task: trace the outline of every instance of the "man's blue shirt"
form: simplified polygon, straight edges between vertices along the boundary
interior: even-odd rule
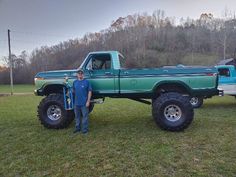
[[[74,104],[78,106],[85,106],[88,98],[88,92],[91,91],[92,91],[92,89],[91,85],[88,80],[84,79],[82,80],[78,80],[78,79],[73,82],[73,86],[75,97],[75,102]]]

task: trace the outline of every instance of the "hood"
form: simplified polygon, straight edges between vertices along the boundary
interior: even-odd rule
[[[62,78],[68,76],[68,77],[72,77],[76,76],[76,72],[77,70],[75,69],[73,70],[60,70],[50,71],[40,72],[35,75],[36,79],[37,77],[40,78],[38,77],[43,78]]]

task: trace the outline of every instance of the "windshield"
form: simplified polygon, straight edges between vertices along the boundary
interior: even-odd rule
[[[79,67],[79,68],[77,69],[82,68],[85,63],[87,57],[86,57]]]

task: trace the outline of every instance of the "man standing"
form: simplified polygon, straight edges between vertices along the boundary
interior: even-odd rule
[[[82,133],[84,134],[88,133],[88,117],[90,102],[91,97],[92,93],[92,89],[91,85],[88,80],[84,79],[84,73],[82,69],[79,69],[77,72],[77,81],[76,79],[73,83],[73,91],[75,96],[74,99],[74,108],[76,125],[75,128],[74,133],[80,132],[81,128],[81,121],[80,119],[82,114]]]

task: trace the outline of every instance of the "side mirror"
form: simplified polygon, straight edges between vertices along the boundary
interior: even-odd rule
[[[93,70],[91,65],[89,68],[88,66],[88,71],[90,72],[94,71]]]

